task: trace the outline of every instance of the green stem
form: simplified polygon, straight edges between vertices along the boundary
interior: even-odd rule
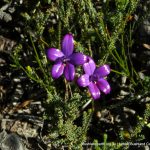
[[[113,69],[111,69],[112,72],[125,76],[125,74]]]
[[[44,74],[45,80],[47,83],[48,84],[49,84],[48,79],[48,77],[45,72],[40,60],[39,56],[37,52],[34,44],[31,36],[30,35],[30,39],[35,53],[36,62],[37,61],[42,72]],[[44,82],[42,83],[45,84]],[[45,86],[46,86],[47,85],[45,85]]]

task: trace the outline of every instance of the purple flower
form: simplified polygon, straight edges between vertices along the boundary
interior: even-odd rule
[[[79,53],[73,53],[74,47],[74,40],[72,34],[66,34],[63,39],[62,41],[61,48],[61,52],[59,49],[53,48],[49,48],[47,52],[47,56],[49,60],[54,61],[55,61],[55,63],[52,68],[51,73],[53,78],[55,79],[59,78],[64,72],[64,75],[67,81],[72,81],[74,79],[75,75],[75,66],[73,65],[82,65],[86,62],[87,58],[87,56],[83,55],[84,54],[77,52]]]
[[[83,87],[87,87],[88,85],[88,88],[94,100],[101,98],[100,97],[101,92],[99,91],[105,92],[103,93],[107,94],[109,93],[111,89],[109,83],[103,78],[105,77],[110,73],[110,69],[109,65],[104,65],[97,68],[96,67],[95,63],[92,58],[88,57],[88,62],[86,62],[83,66],[84,72],[85,70],[85,74],[83,75],[79,78],[78,78],[77,82],[79,86]]]

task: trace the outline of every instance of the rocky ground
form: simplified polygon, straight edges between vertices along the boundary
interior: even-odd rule
[[[0,138],[0,148],[3,150],[23,150],[27,149],[32,150],[37,150],[48,149],[47,144],[48,146],[49,140],[44,135],[46,128],[49,124],[45,122],[42,118],[44,112],[44,108],[42,103],[39,99],[46,97],[46,93],[41,88],[36,85],[29,79],[26,76],[22,71],[14,70],[12,66],[13,62],[11,56],[13,49],[19,40],[17,35],[20,34],[19,38],[21,38],[21,27],[24,26],[17,19],[12,21],[17,10],[16,9],[15,4],[6,5],[2,3],[0,7],[3,12],[0,17],[0,125],[1,123],[0,131],[1,129]],[[140,24],[137,29],[137,34],[135,34],[137,42],[135,46],[138,51],[132,52],[131,56],[136,63],[135,68],[139,69],[143,68],[143,72],[138,72],[142,80],[145,75],[150,75],[150,13],[145,18]],[[118,114],[113,113],[106,109],[104,109],[101,112],[97,111],[95,121],[99,120],[103,124],[111,125],[114,126],[119,123],[126,123],[126,128],[132,130],[132,125],[126,121],[136,114],[139,110],[133,107],[125,107],[120,113],[118,110]],[[127,81],[126,77],[123,77],[120,87],[113,86],[116,91],[120,90],[120,94],[110,99],[118,101],[124,99],[130,94],[128,88]],[[145,102],[150,102],[150,96],[142,97],[142,95],[138,95],[142,105],[144,101]],[[98,128],[95,124],[95,126],[89,130],[89,134],[97,133]],[[146,5],[142,11],[147,11]],[[135,18],[138,20],[138,15],[135,14]],[[136,106],[140,108],[140,103]],[[125,118],[121,121],[120,118]],[[17,22],[18,21],[18,24],[14,24]]]

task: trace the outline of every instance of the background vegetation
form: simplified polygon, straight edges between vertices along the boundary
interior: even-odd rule
[[[8,37],[16,42],[11,51],[1,52],[2,54],[6,53],[9,58],[9,63],[6,70],[2,69],[3,74],[8,78],[7,69],[12,73],[9,84],[12,85],[12,80],[15,76],[21,80],[22,90],[22,94],[17,95],[17,99],[14,98],[13,92],[7,91],[6,96],[2,97],[1,105],[3,106],[2,113],[7,104],[15,102],[23,102],[24,100],[31,99],[34,101],[40,101],[44,111],[39,114],[34,113],[42,119],[44,123],[41,132],[40,141],[45,149],[87,149],[89,148],[97,150],[102,149],[139,149],[131,144],[124,145],[120,143],[145,143],[149,142],[150,125],[149,120],[150,113],[149,94],[150,84],[149,67],[148,63],[149,59],[148,48],[143,46],[143,44],[150,44],[147,35],[141,34],[141,25],[144,19],[148,17],[149,13],[149,2],[136,0],[106,0],[102,1],[96,0],[38,0],[32,1],[26,0],[20,1],[14,0],[2,0],[0,9],[1,35]],[[63,36],[68,33],[73,33],[75,41],[75,49],[88,55],[92,56],[98,65],[109,64],[111,67],[111,74],[107,77],[113,91],[108,95],[102,95],[101,99],[97,101],[93,101],[87,89],[78,88],[74,83],[67,83],[62,76],[58,81],[51,78],[50,71],[53,63],[47,60],[46,53],[47,48],[54,47],[60,48],[61,40]],[[1,78],[1,84],[5,86],[4,78]],[[11,90],[17,86],[14,82]],[[97,145],[100,143],[104,143],[104,145]]]

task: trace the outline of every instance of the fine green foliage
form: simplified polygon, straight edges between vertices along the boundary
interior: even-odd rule
[[[91,103],[91,98],[87,90],[78,88],[74,83],[67,83],[63,77],[55,81],[51,76],[50,71],[53,63],[47,60],[46,53],[47,48],[54,47],[61,48],[61,38],[67,33],[72,33],[75,38],[75,50],[93,57],[97,64],[97,65],[110,64],[112,68],[112,79],[115,79],[115,85],[123,75],[129,80],[129,86],[128,90],[133,96],[129,95],[123,98],[121,102],[115,103],[110,106],[103,102],[98,110],[105,108],[110,110],[114,110],[118,108],[121,108],[137,101],[141,103],[137,96],[144,91],[140,90],[136,93],[135,91],[137,86],[145,87],[144,92],[143,97],[147,95],[148,87],[146,88],[145,83],[140,78],[132,63],[130,55],[134,42],[132,39],[132,33],[135,26],[128,19],[135,11],[139,2],[138,0],[109,0],[105,1],[79,0],[55,0],[57,1],[47,0],[42,1],[38,0],[36,1],[33,9],[28,0],[24,6],[26,11],[21,12],[19,17],[21,18],[25,25],[22,31],[23,35],[19,43],[15,48],[12,56],[14,63],[12,66],[15,70],[21,69],[31,80],[31,81],[40,86],[46,91],[46,98],[43,98],[43,104],[45,108],[45,114],[43,115],[43,119],[51,124],[49,130],[48,128],[47,136],[50,140],[49,145],[52,149],[59,149],[66,147],[71,150],[76,149],[82,149],[84,144],[88,139],[88,130],[92,125],[92,118],[95,110],[93,102],[90,107],[83,107],[90,101]],[[144,123],[148,121],[149,115],[149,105],[146,105],[143,118],[137,115],[137,121],[141,124],[134,128],[134,132],[130,139],[140,141],[144,137],[140,135],[143,127],[149,125]],[[109,135],[104,135],[104,143],[103,147],[95,146],[95,150],[117,149],[121,149],[124,145],[114,145],[116,144],[107,145],[110,141],[108,139]],[[118,142],[126,141],[125,140],[121,131],[118,131]],[[95,140],[93,143],[98,144],[99,140]],[[82,73],[82,69],[77,70]],[[103,96],[101,101],[104,101]]]

